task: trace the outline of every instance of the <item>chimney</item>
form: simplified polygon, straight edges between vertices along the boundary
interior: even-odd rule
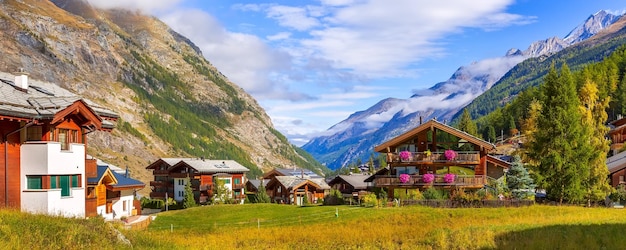
[[[423,124],[422,123],[422,116],[419,116],[419,125]]]
[[[24,72],[23,68],[20,68],[19,72],[16,72],[15,81],[14,80],[15,85],[23,91],[27,91],[29,86],[28,79],[28,74],[25,72]]]

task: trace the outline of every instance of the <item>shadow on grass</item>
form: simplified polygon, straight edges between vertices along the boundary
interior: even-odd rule
[[[626,224],[598,224],[596,225],[559,225],[536,228],[521,231],[509,232],[495,237],[496,249],[624,249],[626,246],[626,237],[623,236],[626,231]]]

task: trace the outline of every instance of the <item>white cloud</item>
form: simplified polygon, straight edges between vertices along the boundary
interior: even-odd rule
[[[295,100],[312,99],[307,94],[292,92],[286,84],[282,74],[275,74],[281,71],[288,71],[291,66],[291,56],[284,52],[269,47],[263,40],[256,36],[242,33],[229,32],[212,16],[205,12],[198,10],[187,10],[175,11],[159,17],[173,29],[192,40],[203,52],[206,58],[231,80],[236,83],[258,99],[276,99]]]
[[[176,5],[183,0],[138,0],[126,1],[104,0],[86,0],[95,7],[106,9],[116,8],[120,8],[133,10],[137,10],[141,11],[145,13],[150,13],[156,11],[161,11],[166,10]]]
[[[273,41],[289,39],[291,37],[291,33],[289,32],[279,32],[279,33],[269,36],[265,37],[270,41]]]
[[[278,5],[268,7],[267,12],[267,16],[270,18],[276,19],[281,26],[289,27],[300,31],[309,29],[319,25],[318,19],[309,16],[306,8],[293,7]]]

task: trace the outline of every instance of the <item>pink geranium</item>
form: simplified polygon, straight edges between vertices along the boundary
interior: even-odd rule
[[[433,182],[435,178],[434,174],[424,174],[422,177],[422,181],[425,183],[429,183]]]
[[[399,179],[401,183],[405,183],[409,182],[410,178],[411,177],[407,174],[400,174]]]
[[[447,183],[453,183],[455,179],[455,174],[452,174],[448,173],[450,174],[445,174],[444,177],[444,181]]]
[[[444,152],[444,155],[448,161],[453,160],[457,155],[457,153],[453,150],[452,150],[449,149]]]
[[[408,151],[401,151],[399,155],[401,160],[405,161],[409,159],[411,157],[411,153]]]

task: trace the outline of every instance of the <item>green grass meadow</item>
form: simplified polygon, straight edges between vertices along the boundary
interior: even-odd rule
[[[26,214],[18,212],[0,212],[0,245],[13,249],[95,249],[93,245],[98,245],[98,249],[295,249],[624,249],[626,238],[622,236],[626,230],[626,210],[622,209],[538,205],[516,208],[460,208],[450,209],[413,206],[381,208],[368,208],[344,206],[323,206],[301,207],[273,204],[249,204],[208,206],[160,213],[147,230],[119,230],[131,241],[132,247],[119,242],[102,220],[69,219]]]

